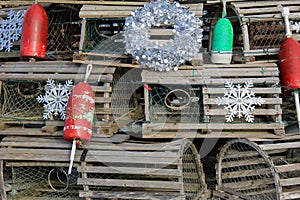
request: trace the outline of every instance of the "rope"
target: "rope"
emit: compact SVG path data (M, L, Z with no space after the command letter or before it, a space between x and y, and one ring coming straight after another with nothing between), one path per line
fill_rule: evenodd
M226 8L226 0L222 0L223 5L222 18L226 17L227 13Z
M91 73L93 66L91 63L87 65L86 72L84 79L84 82L87 82L87 80Z

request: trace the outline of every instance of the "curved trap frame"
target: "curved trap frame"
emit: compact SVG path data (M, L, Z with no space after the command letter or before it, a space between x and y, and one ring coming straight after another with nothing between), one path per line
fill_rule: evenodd
M256 142L243 139L233 140L224 145L218 157L217 172L217 181L219 190L228 190L232 191L239 196L245 199L296 199L300 198L300 157L299 153L300 145L299 135L294 136L288 136L283 139L278 139L274 140L270 139L256 139Z
M278 177L275 172L274 167L271 160L268 159L268 155L260 149L258 145L254 143L244 139L234 140L227 143L222 149L218 157L217 170L217 177L218 189L226 191L227 190L235 191L240 197L247 199L279 199L280 194L279 192Z

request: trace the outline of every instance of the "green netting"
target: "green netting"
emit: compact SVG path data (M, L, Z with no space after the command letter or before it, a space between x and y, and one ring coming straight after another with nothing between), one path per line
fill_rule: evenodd
M203 117L203 110L201 98L201 87L182 86L171 85L167 86L157 85L150 85L151 90L149 92L149 99L150 121L153 122L172 122L198 123L202 121Z
M125 46L123 42L123 37L122 32L124 20L122 19L99 19L97 20L89 19L86 24L85 41L84 39L83 51L91 51L101 53L111 53L118 54L122 55L124 52Z
M41 93L42 87L39 82L31 81L9 81L7 82L2 82L1 92L0 113L0 120L21 119L42 119L43 113L43 107L39 104L35 98Z
M55 200L59 199L64 200L74 200L79 199L79 190L83 190L81 186L77 186L78 173L73 168L72 174L68 176L67 173L67 168L60 167L42 166L23 166L19 167L9 166L6 169L6 175L5 179L6 185L10 190L7 194L8 199L12 200L27 199L40 199Z
M78 50L79 42L80 38L81 26L79 15L80 5L71 5L57 4L53 4L46 8L49 23L47 52L49 57L54 56L58 54L62 56L69 52L72 53Z

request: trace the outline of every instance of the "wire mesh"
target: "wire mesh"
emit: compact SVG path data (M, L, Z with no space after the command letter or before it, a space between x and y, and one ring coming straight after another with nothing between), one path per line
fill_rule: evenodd
M203 109L201 99L203 98L197 98L194 100L190 100L196 97L201 97L201 91L202 91L200 86L195 88L182 85L170 85L166 86L160 85L150 85L151 90L149 92L149 99L150 121L153 122L160 122L162 123L167 122L171 123L176 122L195 123L199 123L203 118ZM183 92L177 92L181 90Z
M250 49L254 50L255 49L279 48L282 42L285 37L285 27L282 21L260 21L258 22L250 22L248 23L249 31L249 41Z
M79 18L79 12L81 6L77 5L52 4L54 5L49 6L46 10L48 17L49 24L48 39L48 43L47 47L48 57L50 57L58 54L62 55L69 52L72 53L76 50L78 50L80 37L81 27L80 19Z
M1 107L0 116L2 120L17 119L42 119L43 107L35 100L36 96L40 94L42 86L39 82L31 81L10 81L6 82L2 82L0 107Z
M77 171L73 168L72 174L68 176L67 173L67 168L63 167L39 166L24 166L16 167L12 165L5 168L6 173L7 171L5 179L6 186L11 189L7 193L7 197L12 200L25 199L32 199L41 198L51 200L61 199L62 200L70 200L79 199L79 190L83 188L77 185L77 181L78 175Z
M88 19L86 23L85 38L84 42L83 43L83 51L90 51L104 53L114 53L123 55L122 54L124 53L125 45L123 42L123 37L122 33L123 27L125 20L123 19Z
M184 191L186 198L184 199L189 200L199 199L199 197L206 189L206 185L203 179L202 180L203 175L202 166L198 166L200 165L199 158L198 158L196 150L190 145L186 145L183 151L182 158L182 169L183 183Z
M254 199L265 200L278 199L278 192L277 181L275 178L274 171L271 166L270 162L255 148L246 142L241 142L237 141L228 143L222 150L219 158L218 171L219 175L218 179L219 187L235 191L242 196L244 196L248 199Z

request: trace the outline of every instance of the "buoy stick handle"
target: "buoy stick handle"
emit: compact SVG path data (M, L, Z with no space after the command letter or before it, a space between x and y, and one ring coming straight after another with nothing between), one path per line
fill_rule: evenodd
M285 24L286 34L287 37L291 37L292 35L292 33L290 29L289 14L290 16L289 7L283 7L282 10L282 15L284 19Z
M70 162L68 171L68 175L71 174L73 164L75 156L76 146L76 141L77 140L73 139L71 152L70 157Z
M296 107L297 117L298 125L299 131L300 129L300 112L299 97L299 91L295 91L294 94L295 101Z

